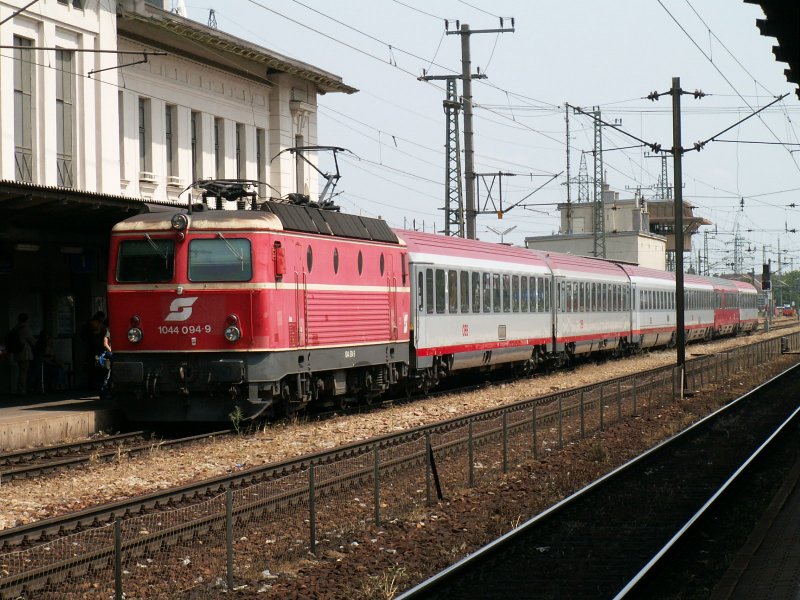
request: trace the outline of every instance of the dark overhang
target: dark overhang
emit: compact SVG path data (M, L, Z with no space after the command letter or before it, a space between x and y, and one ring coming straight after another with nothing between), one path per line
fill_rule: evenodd
M800 2L796 0L744 0L745 3L760 5L765 15L765 19L757 19L756 24L762 35L776 38L778 44L773 47L773 53L777 61L787 63L790 67L784 70L787 81L798 85L796 93L800 99Z
M95 193L64 188L40 186L22 182L0 180L0 238L10 242L35 238L45 240L73 239L77 236L101 239L107 237L114 224L131 216L160 209L160 205L136 198Z

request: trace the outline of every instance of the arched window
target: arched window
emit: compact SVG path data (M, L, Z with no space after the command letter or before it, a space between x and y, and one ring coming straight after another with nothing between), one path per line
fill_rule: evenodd
M312 270L313 260L313 254L312 247L309 245L307 249L307 265L308 271L310 274Z
M357 266L359 275L361 275L363 271L363 258L362 251L359 250L357 261Z
M338 249L334 248L333 255L333 263L334 273L338 275L339 262L339 258Z

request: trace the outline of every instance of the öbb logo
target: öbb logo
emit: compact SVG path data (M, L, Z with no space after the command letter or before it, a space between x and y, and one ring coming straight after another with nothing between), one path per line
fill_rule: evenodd
M188 297L186 298L177 298L173 300L170 306L170 311L165 318L165 321L175 321L179 322L188 320L192 314L192 306L199 297Z

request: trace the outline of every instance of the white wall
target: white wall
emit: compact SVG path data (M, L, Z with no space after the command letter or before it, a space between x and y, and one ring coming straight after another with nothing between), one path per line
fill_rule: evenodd
M273 88L179 56L150 57L147 63L104 71L88 78L88 71L104 69L135 60L130 56L101 53L76 53L74 188L158 200L175 200L192 179L191 140L191 113L196 110L201 115L197 149L202 152L198 178L215 178L213 129L215 117L223 120L220 145L224 150L223 178L236 178L235 146L237 123L245 126L241 149L245 178L257 179L256 130L265 130L262 163L263 178L279 192L265 188L266 194L283 196L296 190L295 158L286 152L270 164L270 160L284 149L295 145L295 135L302 134L304 146L317 144L316 91L312 84L288 75L275 75ZM35 9L23 12L0 27L0 44L12 46L14 34L33 39L33 45L81 49L157 50L117 36L114 4L85 1L85 11L53 0L40 0ZM55 70L48 66L35 66L33 125L34 184L56 187ZM14 180L14 72L13 49L0 52L0 179ZM149 181L140 180L138 98L147 98L150 109L146 125L149 142ZM169 104L177 107L173 128L177 141L176 177L168 182L165 140L165 107ZM0 0L0 21L26 4L26 0ZM303 171L303 187L316 195L319 175L306 165ZM55 65L54 51L34 51L34 61L41 65Z
M114 163L117 151L109 155L106 148L117 146L117 130L98 125L116 122L116 73L108 86L108 76L88 77L88 71L114 65L117 61L114 54L75 52L74 138L73 161L74 185L76 189L119 193L118 178L109 180L104 177L104 169ZM100 2L86 2L83 10L74 8L71 2L63 4L53 0L40 0L34 7L19 14L0 26L0 44L11 46L15 35L31 39L34 46L70 49L116 49L115 15ZM34 50L33 109L32 113L34 170L33 183L46 186L57 186L55 112L55 93L56 85L55 54L54 50ZM15 179L14 156L14 70L13 49L0 52L0 179ZM23 0L0 0L0 21L28 3ZM114 106L107 105L109 95L114 95Z
M215 178L214 119L222 119L219 144L224 156L222 178L236 178L236 124L244 125L244 135L239 143L246 178L256 179L258 170L256 162L256 131L263 128L266 135L262 169L268 183L279 190L281 196L294 191L295 179L294 159L286 152L270 164L269 160L286 148L293 146L299 121L292 111L292 89L306 84L287 75L275 78L278 85L271 88L180 57L151 57L148 63L125 69L126 108L123 120L126 153L123 186L124 193L132 195L146 195L158 200L171 199L192 180L190 121L192 110L201 114L197 146L202 150L200 178ZM147 126L152 135L151 154L151 171L155 177L154 185L140 184L138 165L138 97L149 99L152 111ZM178 106L177 132L179 143L178 175L181 187L167 186L164 128L166 104ZM305 145L316 144L316 98L312 92L309 102L303 106L310 113L302 124ZM316 190L318 174L307 167L305 179L310 190ZM140 45L120 37L119 46L121 50L142 50ZM128 160L128 152L133 152L135 160ZM132 104L132 110L128 109L127 101Z

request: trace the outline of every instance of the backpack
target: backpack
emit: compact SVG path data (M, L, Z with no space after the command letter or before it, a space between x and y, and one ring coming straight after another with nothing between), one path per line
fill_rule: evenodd
M14 326L7 334L5 340L5 344L8 354L17 354L23 351L23 344L19 334L19 328Z

